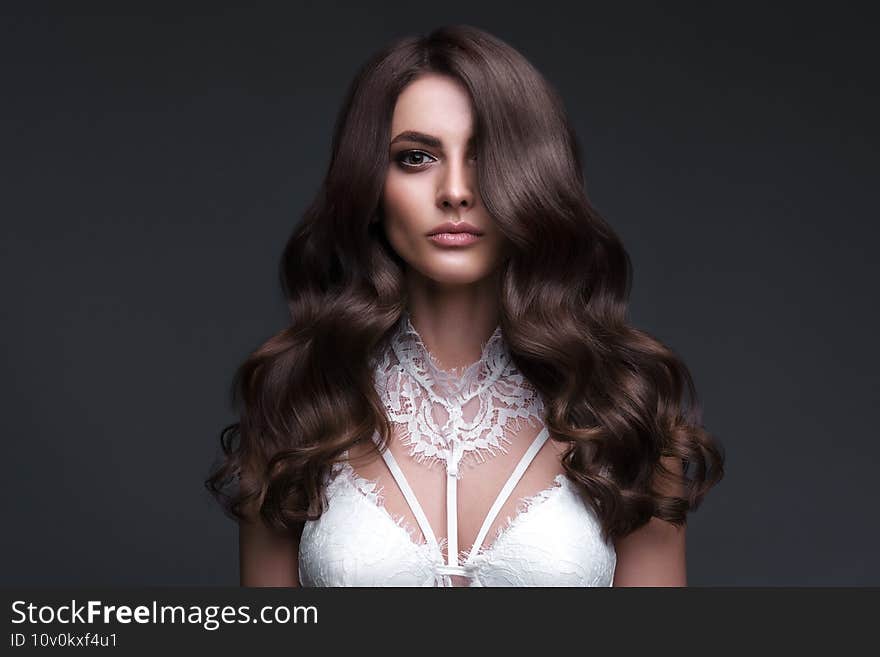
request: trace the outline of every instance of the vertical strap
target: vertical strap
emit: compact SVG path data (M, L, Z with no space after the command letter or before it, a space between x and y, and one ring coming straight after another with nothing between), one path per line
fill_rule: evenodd
M454 443L451 462L447 462L447 551L448 555L447 562L450 566L458 566L458 538L457 515L458 511L457 498L457 486L458 464L461 457L461 453L457 448L457 444Z
M390 449L385 449L381 454L414 514L424 536L427 542L439 551L439 545L431 527L423 510L414 493L395 459L391 453Z
M478 534L467 560L468 563L472 560L483 543L490 527L499 513L501 508L538 452L549 437L549 431L545 426L534 440L520 460L497 497L489 511Z
M448 565L453 566L458 565L458 547L457 524L457 480L456 475L452 472L448 472L447 477L447 548L448 556L447 561Z

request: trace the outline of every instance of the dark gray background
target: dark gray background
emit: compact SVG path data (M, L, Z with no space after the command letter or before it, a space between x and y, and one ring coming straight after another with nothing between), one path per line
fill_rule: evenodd
M540 3L515 9L506 3L387 3L370 7L284 3L231 11L207 3L199 12L128 3L60 5L4 3L0 39L2 145L3 439L3 585L188 585L237 583L237 532L202 488L223 425L236 420L226 398L233 371L249 352L286 324L286 308L275 278L281 248L324 174L333 120L350 79L366 57L392 39L449 23L468 23L488 30L522 51L561 92L584 148L588 195L621 235L634 260L632 320L674 348L692 368L708 425L728 450L728 475L689 523L689 580L692 585L880 585L876 468L880 451L874 413L878 405L877 212L878 93L868 18L835 3L831 14L733 4L726 10L671 2L665 10L620 3Z

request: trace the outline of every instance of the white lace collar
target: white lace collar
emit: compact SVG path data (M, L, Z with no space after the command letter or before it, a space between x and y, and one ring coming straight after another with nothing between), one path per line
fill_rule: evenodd
M443 371L426 347L405 311L389 340L388 347L375 368L376 387L390 419L400 426L402 443L410 448L411 457L430 466L439 461L456 465L463 459L478 463L493 455L506 452L504 445L521 429L524 422L538 426L543 422L543 403L537 391L516 368L499 325L482 347L480 359L467 367Z

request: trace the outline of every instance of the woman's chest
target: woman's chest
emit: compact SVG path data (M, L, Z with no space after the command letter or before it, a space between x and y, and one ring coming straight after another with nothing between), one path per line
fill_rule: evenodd
M602 541L598 520L570 481L560 475L551 486L521 501L519 509L478 551L461 551L458 559L462 574L452 578L442 575L448 563L448 541L444 538L433 546L400 516L396 517L383 507L373 484L344 467L328 489L328 507L319 519L306 524L300 545L300 578L303 586L441 586L448 585L497 586L611 586L616 560L613 546Z

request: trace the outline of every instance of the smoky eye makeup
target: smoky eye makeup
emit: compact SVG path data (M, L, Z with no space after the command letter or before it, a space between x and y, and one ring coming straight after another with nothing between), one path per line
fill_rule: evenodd
M400 151L393 156L393 160L403 169L414 170L419 170L431 162L438 159L423 150L415 149L407 149ZM468 157L469 160L477 160L477 154L471 153Z
M409 169L419 169L431 161L436 161L434 157L424 151L415 149L409 149L398 152L394 157L394 161L398 163L402 168Z

